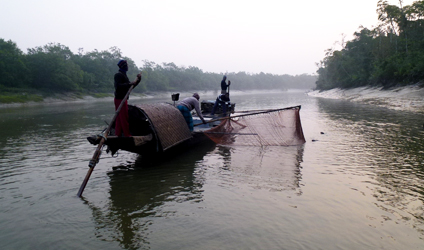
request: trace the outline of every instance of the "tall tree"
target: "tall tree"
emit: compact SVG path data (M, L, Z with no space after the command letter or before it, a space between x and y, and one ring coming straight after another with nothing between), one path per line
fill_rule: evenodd
M32 81L32 87L45 90L66 91L74 91L80 89L80 85L83 81L83 72L78 65L74 63L71 59L73 55L69 48L63 45L54 43L51 43L42 47L39 47L28 49L27 60L31 69Z
M4 39L0 39L0 86L11 87L23 87L28 85L30 81L29 71L27 67L23 53L12 40L6 41Z

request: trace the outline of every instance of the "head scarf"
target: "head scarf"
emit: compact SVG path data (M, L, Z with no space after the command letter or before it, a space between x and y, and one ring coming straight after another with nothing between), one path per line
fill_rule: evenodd
M194 97L198 100L200 99L200 97L198 93L194 93L193 96Z
M124 73L128 71L128 65L126 60L120 60L117 65L118 65L119 69L119 71L124 72Z

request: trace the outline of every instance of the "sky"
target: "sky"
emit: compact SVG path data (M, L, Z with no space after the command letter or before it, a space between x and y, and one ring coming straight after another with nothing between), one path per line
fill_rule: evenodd
M376 11L378 0L357 0L353 1L339 0L294 0L290 1L276 0L215 0L211 1L199 0L114 0L0 0L0 38L13 41L26 54L27 49L45 45L49 43L59 43L68 47L76 54L81 47L86 52L107 50L114 46L118 47L124 56L131 58L140 68L145 60L160 64L173 62L180 67L197 67L206 72L223 73L234 72L284 74L295 75L316 73L318 63L324 58L326 50L330 48L340 49L337 44L345 36L345 41L352 40L354 32L358 31L360 26L371 28L378 24ZM388 0L389 4L398 5L399 0ZM403 5L411 5L414 0L404 0Z

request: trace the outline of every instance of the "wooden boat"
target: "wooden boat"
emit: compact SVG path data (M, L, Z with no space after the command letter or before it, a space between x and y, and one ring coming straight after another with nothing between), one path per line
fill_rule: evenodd
M261 114L278 113L274 111L291 110L296 110L297 114L294 119L288 119L293 121L296 127L288 132L289 135L297 134L293 141L287 142L282 138L283 143L275 142L276 136L267 136L258 135L265 127L257 127L255 133L242 131L239 133L234 128L217 130L217 127L225 127L220 125L227 122L229 116L217 118L213 118L208 114L211 110L210 103L206 104L209 108L202 102L202 108L205 119L208 123L202 124L199 118L195 116L193 118L195 126L195 130L191 132L188 127L186 122L180 111L174 105L167 103L157 103L154 104L128 105L129 122L131 137L116 137L113 127L104 143L107 147L107 151L114 155L118 150L122 150L139 154L146 158L155 157L164 153L173 152L177 152L180 150L187 150L191 147L199 143L227 142L234 143L234 137L240 136L254 141L260 141L266 145L295 145L304 143L304 138L298 114L301 106L270 110L248 111L236 116L231 116L231 119ZM97 146L104 135L95 135L86 138L91 143ZM226 108L234 113L234 105ZM246 145L255 145L249 141ZM271 132L275 128L269 128ZM241 125L242 129L247 126ZM223 110L222 109L217 112L217 114ZM269 143L266 141L274 141Z
M128 105L129 121L130 132L132 136L128 137L124 137L116 136L114 130L114 122L123 105L122 102L117 109L111 123L108 126L101 134L87 137L89 142L97 147L88 165L89 169L83 182L77 194L80 198L95 167L99 161L104 145L108 146L106 152L111 152L113 156L119 150L123 150L139 154L145 159L156 159L165 153L177 153L181 150L185 150L189 147L201 142L212 143L212 141L202 132L210 129L218 123L219 125L220 120L214 121L212 120L207 123L197 127L195 132L190 131L184 118L180 111L175 106L175 102L180 94L172 95L174 105L165 103L156 104ZM131 86L124 99L127 99L134 86Z
M202 124L199 118L193 116L194 124L201 124L195 127L194 131L190 132L186 122L179 110L171 104L165 103L158 103L154 104L128 105L129 121L131 137L120 137L116 136L113 127L105 142L107 146L107 151L114 155L118 150L122 150L131 152L146 156L152 156L169 151L174 151L176 147L184 149L202 142L208 141L212 142L203 132L217 126L221 121L210 122L206 124ZM86 138L91 144L96 145L100 142L102 135L94 135ZM205 121L212 121L212 118L205 112Z
M106 152L110 152L113 156L119 149L139 154L144 160L166 159L160 155L171 154L186 150L200 143L207 144L214 143L238 145L234 143L240 141L250 146L281 146L300 145L305 143L299 115L300 106L269 110L249 111L237 116L227 116L216 119L209 116L205 113L206 124L200 123L200 119L194 117L195 131L191 132L181 112L174 105L166 103L156 104L128 105L130 133L133 135L129 137L119 137L115 135L113 123L122 106L119 106L112 121L101 134L87 137L88 142L98 146L89 163L89 170L76 196L81 197L93 170L99 160L104 145L108 146ZM234 107L227 107L227 111L234 112ZM133 87L131 87L124 99L127 98ZM279 112L284 110L292 110L289 112Z

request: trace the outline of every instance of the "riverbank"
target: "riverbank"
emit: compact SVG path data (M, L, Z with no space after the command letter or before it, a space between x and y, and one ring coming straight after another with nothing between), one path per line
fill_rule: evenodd
M91 94L71 93L60 93L50 94L47 96L43 96L43 94L30 94L26 92L24 93L7 95L3 95L3 98L0 98L0 108L8 108L30 106L44 105L59 104L76 103L95 102L107 102L105 101L113 102L114 97L113 93L95 93ZM132 92L130 96L130 100L149 99L155 98L164 99L169 98L169 102L171 102L171 95L176 92L150 92L140 93ZM198 91L201 96L207 96L211 95L216 96L217 91ZM180 98L184 96L190 96L194 93L190 92L180 92ZM7 102L2 102L2 100L7 100ZM233 91L235 95L236 92ZM17 97L15 96L20 95Z
M401 110L424 113L424 89L419 84L386 90L380 87L363 87L351 89L334 89L323 91L311 91L307 93L309 96L333 99L337 99L374 105L397 110ZM84 94L67 93L65 94L56 94L42 98L41 95L39 100L33 101L5 103L0 102L0 108L57 104L72 103L95 102L109 101L113 100L113 94ZM170 102L172 92L150 92L148 93L131 93L131 100L169 97ZM216 96L216 91L200 91L199 94L204 97ZM232 91L232 95L245 94L245 91ZM189 96L192 92L182 92L179 96ZM253 91L257 93L259 91Z
M410 111L424 113L424 89L418 85L409 86L394 88L386 90L381 87L363 87L351 89L333 89L325 91L314 91L308 92L309 96L352 101L353 102L357 102L379 106L397 110Z
M18 107L27 106L58 104L74 103L95 102L109 101L113 100L113 93L104 93L96 94L98 93L91 94L71 93L51 94L46 97L41 94L35 94L23 93L18 96L15 94L7 96L3 96L4 102L0 101L0 108ZM131 93L131 99L153 98L156 95L152 93L147 94Z
M2 96L8 100L16 100L12 101L2 102L2 98L0 98L0 108L18 107L29 106L43 105L90 102L104 102L106 101L113 102L113 93L94 93L90 94L72 93L50 94L45 96L42 94L30 94L26 92L17 94L6 95ZM167 100L167 102L172 102L171 96L175 93L180 93L180 99L191 95L195 92L199 93L202 100L214 100L219 93L218 90L208 91L203 90L199 91L196 91L160 92L150 92L140 93L132 92L130 96L131 101L135 100L156 98L162 100ZM252 94L256 93L271 93L293 91L307 91L305 90L251 90L247 91L234 90L230 91L232 96L244 95L248 93ZM23 98L20 96L28 96L31 95L31 98ZM15 96L19 95L19 97Z

